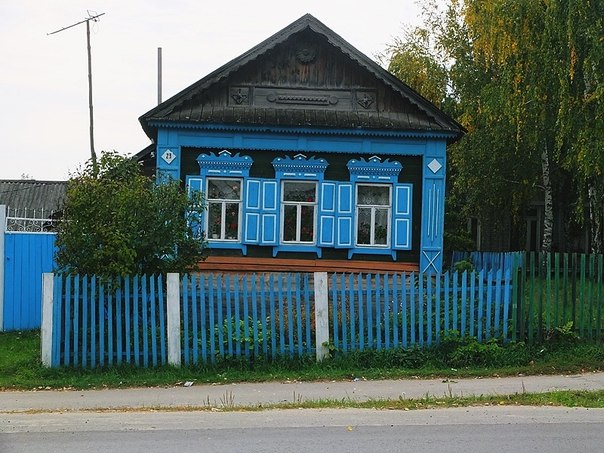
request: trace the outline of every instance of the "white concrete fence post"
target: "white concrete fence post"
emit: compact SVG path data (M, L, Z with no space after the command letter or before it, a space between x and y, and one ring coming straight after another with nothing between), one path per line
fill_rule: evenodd
M167 273L167 329L168 351L168 364L179 367L181 364L181 334L180 291L180 275L177 273Z
M314 272L314 279L315 313L315 329L316 351L316 359L319 363L326 358L329 358L329 318L328 295L328 277L326 272Z
M42 278L42 314L41 337L41 357L43 366L48 367L52 367L53 324L53 306L54 284L54 273L43 273Z

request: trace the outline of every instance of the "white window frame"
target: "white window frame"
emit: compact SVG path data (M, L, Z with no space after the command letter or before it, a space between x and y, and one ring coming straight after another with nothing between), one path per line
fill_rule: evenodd
M280 242L283 244L298 244L307 245L316 244L317 234L317 220L318 192L319 188L318 181L310 180L281 180L280 215ZM314 202L294 201L285 201L285 186L289 183L293 183L314 184L315 192ZM313 237L312 241L302 241L300 240L302 229L302 206L313 206ZM296 206L296 240L292 241L287 241L284 239L285 217L285 206Z
M241 240L242 222L242 208L244 181L242 178L219 177L208 177L206 181L206 198L207 208L206 223L207 239L212 241L231 242L237 242ZM209 192L210 181L235 181L239 183L240 187L238 200L234 199L229 199L211 198ZM226 204L238 204L238 217L237 234L235 238L230 238L226 237ZM221 204L221 229L217 239L213 237L215 233L210 232L210 203Z
M355 247L386 248L390 248L392 233L392 192L393 194L392 184L381 184L357 183L355 186L355 228L354 232L355 242ZM384 187L388 188L388 195L389 203L386 205L359 204L359 198L358 194L359 188L364 186L373 187ZM386 244L377 244L375 240L375 217L377 209L387 209L387 227ZM358 236L359 209L367 209L370 209L370 244L360 244Z

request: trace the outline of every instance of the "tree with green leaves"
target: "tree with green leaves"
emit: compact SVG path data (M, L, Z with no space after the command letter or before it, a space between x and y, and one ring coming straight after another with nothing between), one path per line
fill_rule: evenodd
M177 181L168 181L159 185L141 173L140 165L133 159L121 156L113 152L103 152L95 167L91 161L69 180L62 218L57 230L57 248L56 261L60 271L83 274L98 275L106 277L130 274L186 272L204 257L205 240L197 234L196 222L205 206L201 195L188 196Z
M601 251L604 181L603 101L604 47L604 3L600 0L541 0L449 0L443 9L443 1L423 0L424 25L405 31L405 41L394 43L389 69L427 97L438 103L467 128L468 134L450 150L450 167L455 198L463 203L466 214L478 217L493 229L502 217L500 212L510 212L517 221L528 205L539 198L543 201L545 215L541 250L551 251L554 211L574 209L579 223L584 219L583 208L588 205L594 252ZM420 66L419 76L407 76L414 66Z

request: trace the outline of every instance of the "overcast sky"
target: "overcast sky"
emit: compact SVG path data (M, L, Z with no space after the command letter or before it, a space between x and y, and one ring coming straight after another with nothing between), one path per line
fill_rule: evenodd
M0 0L0 179L19 179L24 174L39 180L66 179L89 158L88 88L85 23L48 37L48 33L82 20L90 13L105 13L97 23L91 23L93 94L96 151L115 150L122 154L135 154L150 143L139 124L138 117L157 104L157 47L163 48L163 100L170 97L260 42L306 13L310 13L368 56L374 58L401 33L403 24L418 22L419 8L414 0L376 0L365 2L322 0L289 1L191 0L51 0Z

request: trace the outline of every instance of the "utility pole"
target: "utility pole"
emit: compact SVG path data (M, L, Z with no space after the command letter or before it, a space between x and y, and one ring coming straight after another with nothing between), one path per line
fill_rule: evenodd
M88 63L88 85L89 97L88 95L89 103L89 127L90 149L91 159L93 167L93 171L96 176L98 169L97 160L94 145L94 131L92 91L92 68L90 36L90 21L97 22L101 16L106 13L103 13L92 15L88 12L89 17L81 21L52 32L46 35L52 35L84 23L86 23L87 51Z

